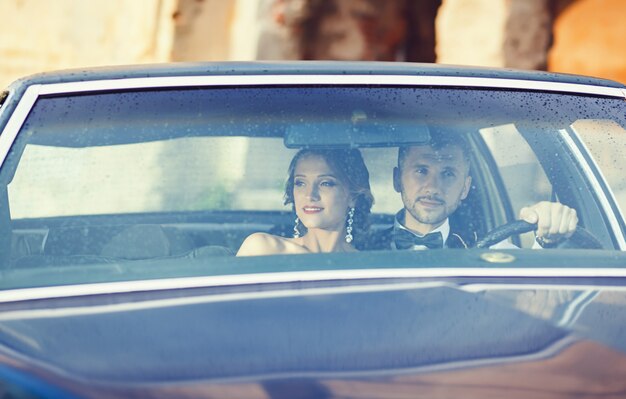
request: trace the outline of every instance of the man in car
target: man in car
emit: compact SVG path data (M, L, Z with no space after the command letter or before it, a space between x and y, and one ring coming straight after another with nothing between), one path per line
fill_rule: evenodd
M373 235L369 245L370 249L390 249L465 248L472 247L480 237L474 232L451 229L449 219L469 193L472 181L469 171L469 147L460 135L440 134L432 137L429 144L401 147L398 153L398 162L393 172L394 188L401 196L405 208L396 214L394 227ZM537 224L535 247L551 247L570 237L575 230L578 220L575 210L562 204L544 201L520 210L519 218L527 222ZM494 245L490 248L515 248L508 240Z

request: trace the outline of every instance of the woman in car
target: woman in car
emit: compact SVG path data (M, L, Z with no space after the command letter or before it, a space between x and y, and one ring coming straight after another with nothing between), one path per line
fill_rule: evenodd
M370 210L374 200L369 183L369 172L358 149L331 149L325 150L303 149L296 154L290 163L285 191L285 205L291 204L296 216L292 238L278 236L266 233L255 233L246 238L239 250L237 256L330 252L354 252L368 231Z

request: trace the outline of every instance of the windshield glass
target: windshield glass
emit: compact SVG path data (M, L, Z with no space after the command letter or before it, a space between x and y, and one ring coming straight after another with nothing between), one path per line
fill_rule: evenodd
M393 87L255 87L146 90L43 97L36 102L0 171L2 206L1 212L3 288L87 281L115 281L150 276L188 274L230 274L232 264L251 265L247 270L280 272L300 262L295 255L316 252L355 252L351 254L328 254L307 258L306 268L400 267L410 257L425 256L418 252L399 254L405 242L394 241L402 226L419 233L426 225L437 231L442 250L418 263L420 267L462 265L463 254L449 249L472 247L495 228L519 218L521 209L541 203L560 203L576 211L575 225L591 233L597 245L583 248L605 252L619 250L626 206L626 184L623 155L626 144L626 123L623 99L502 90ZM551 250L530 231L506 235L484 248ZM361 253L383 253L376 264L368 264ZM294 255L271 265L262 255ZM577 243L554 250L564 254L582 249ZM29 273L28 283L15 277L20 273ZM64 271L36 279L33 274ZM241 246L251 234L261 232L249 242ZM431 244L410 244L411 248L427 247Z

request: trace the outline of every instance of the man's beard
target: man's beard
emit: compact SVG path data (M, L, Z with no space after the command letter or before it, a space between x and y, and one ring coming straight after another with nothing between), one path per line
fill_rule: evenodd
M407 209L410 215L418 222L422 224L435 225L440 225L457 209L460 203L460 199L450 207L445 201L438 197L424 196L419 196L413 203L411 207ZM435 211L431 211L431 212L423 210L419 204L422 199L439 202L442 205Z
M448 216L445 205L439 210L435 212L427 212L420 209L416 209L416 203L408 210L412 217L421 224L437 225L443 222Z

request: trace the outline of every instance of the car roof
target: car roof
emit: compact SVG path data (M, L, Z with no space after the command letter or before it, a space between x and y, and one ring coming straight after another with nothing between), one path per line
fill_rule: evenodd
M460 66L436 64L397 62L351 62L329 61L292 61L256 62L226 62L144 64L124 66L97 67L41 73L25 77L14 82L9 88L16 90L35 84L65 83L69 82L150 77L195 76L277 75L391 75L488 78L567 83L620 88L626 88L626 85L611 80L566 74L498 68Z

